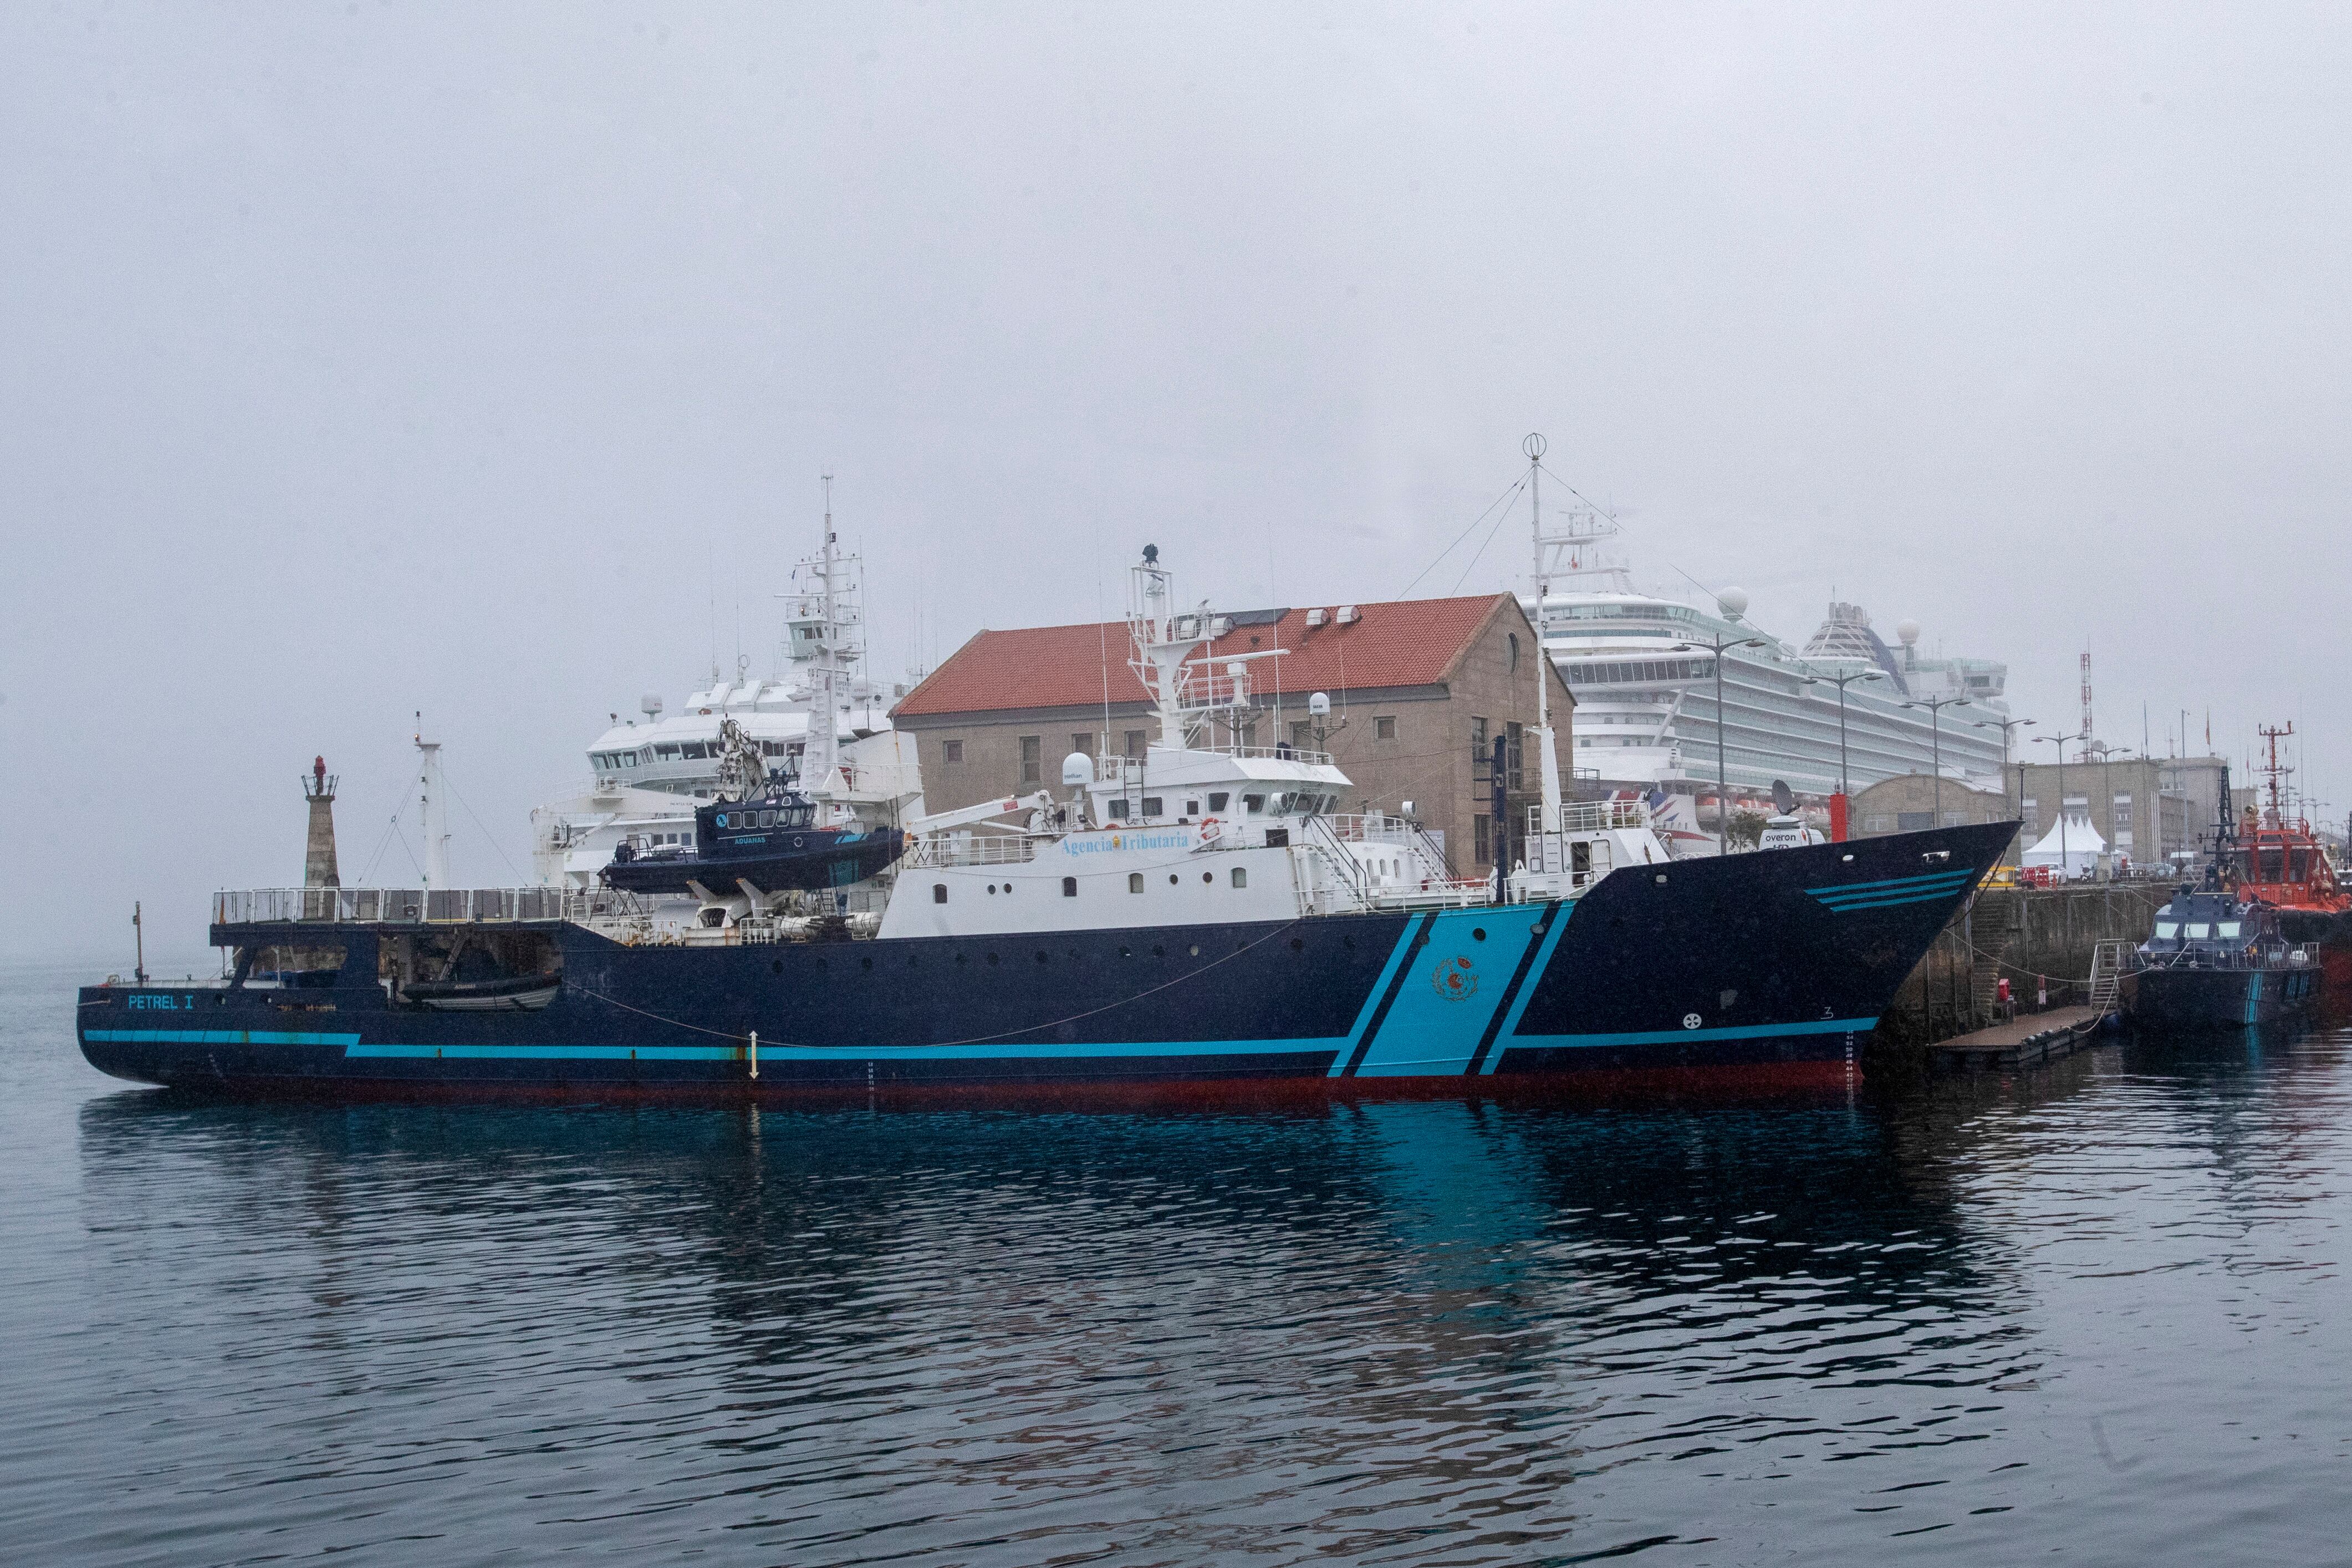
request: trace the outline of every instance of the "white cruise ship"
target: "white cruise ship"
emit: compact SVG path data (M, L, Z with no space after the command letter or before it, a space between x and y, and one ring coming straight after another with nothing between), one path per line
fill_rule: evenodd
M1707 832L1676 832L1677 848L1712 852L1718 761L1715 643L1728 643L1723 656L1722 773L1734 810L1770 810L1770 785L1782 779L1807 803L1818 806L1841 789L1840 676L1855 676L1843 686L1844 779L1852 791L1896 774L1931 772L1938 756L1945 776L1984 789L2000 787L2006 665L1990 660L1922 656L1917 625L1898 626L1899 652L1880 640L1860 606L1832 602L1827 619L1801 650L1748 622L1746 594L1727 588L1705 607L1637 591L1616 546L1616 522L1589 508L1567 512L1539 535L1539 575L1550 591L1529 612L1576 699L1571 764L1579 789L1690 797Z

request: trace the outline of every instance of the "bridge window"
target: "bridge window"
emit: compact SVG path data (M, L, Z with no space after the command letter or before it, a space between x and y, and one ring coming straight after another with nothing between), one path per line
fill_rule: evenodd
M1265 798L1263 794L1246 794L1243 797L1245 811L1249 814L1260 814L1265 810Z
M1062 893L1065 897L1076 897L1078 890L1077 879L1074 876L1065 876L1062 880Z
M683 757L687 759L708 759L709 748L706 743L700 742L683 743Z
M1213 814L1222 812L1227 810L1231 797L1228 792L1212 792L1208 798L1210 813Z
M1141 801L1141 814L1146 820L1156 819L1163 814L1164 802L1162 798L1153 797L1144 797Z
M1144 893L1145 882L1143 873L1138 872L1129 873L1129 890L1130 894L1139 894Z
M933 899L935 904L944 904L948 900L948 889L944 883L935 883L933 889Z
M1235 889L1245 889L1247 885L1247 868L1236 866L1231 871L1231 885Z

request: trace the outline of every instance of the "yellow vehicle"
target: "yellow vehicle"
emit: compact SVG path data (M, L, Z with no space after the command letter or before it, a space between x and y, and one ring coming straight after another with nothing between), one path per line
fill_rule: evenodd
M2015 888L2021 885L2019 867L2010 864L2001 864L1994 867L1987 873L1979 885L1983 888Z

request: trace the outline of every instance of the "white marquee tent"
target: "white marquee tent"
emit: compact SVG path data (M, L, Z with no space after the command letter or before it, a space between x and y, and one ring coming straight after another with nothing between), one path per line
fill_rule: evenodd
M2028 867L2050 866L2063 881L2090 877L2108 845L2092 825L2085 810L2074 810L2064 812L2063 822L2022 854L2022 864Z

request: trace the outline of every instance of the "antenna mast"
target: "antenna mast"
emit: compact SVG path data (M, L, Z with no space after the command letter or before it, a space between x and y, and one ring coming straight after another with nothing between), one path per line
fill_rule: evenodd
M1544 637L1549 586L1549 558L1541 524L1539 484L1542 457L1549 445L1540 433L1529 433L1521 446L1528 459L1533 532L1535 603L1530 623L1535 635L1535 674L1538 689L1538 722L1533 734L1538 751L1541 831L1549 834L1560 831L1561 795L1556 751L1549 719L1548 653Z

